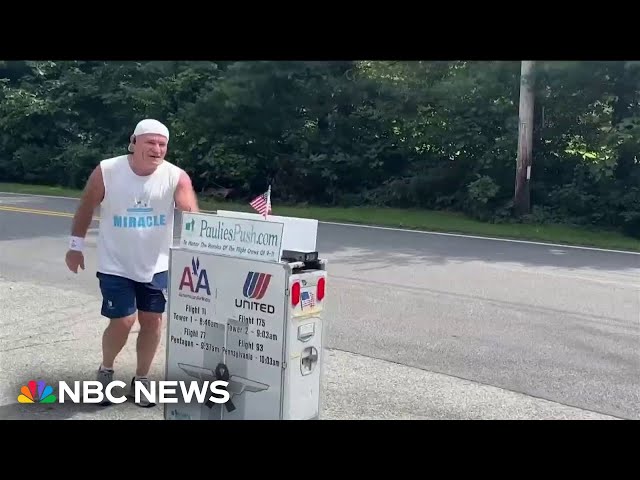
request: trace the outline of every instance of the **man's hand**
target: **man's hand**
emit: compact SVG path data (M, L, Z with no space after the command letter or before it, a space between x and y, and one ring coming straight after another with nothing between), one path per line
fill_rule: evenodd
M96 208L103 200L105 193L100 165L94 168L89 178L86 185L78 207L73 219L71 235L80 239L80 243L83 243L82 239L84 239L88 229L93 219L93 215ZM68 269L74 273L78 274L78 268L85 269L84 258L82 251L69 249L66 254L65 259Z
M66 256L65 260L68 267L73 273L78 273L78 266L83 270L85 269L84 261L84 257L82 252L73 250L68 250Z

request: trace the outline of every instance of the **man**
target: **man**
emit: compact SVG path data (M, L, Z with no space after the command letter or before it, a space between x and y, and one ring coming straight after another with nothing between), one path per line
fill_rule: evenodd
M84 240L96 207L101 206L101 217L97 247L98 262L97 275L103 299L101 312L109 321L102 338L102 361L96 378L105 385L113 380L115 359L126 343L131 329L137 317L140 327L137 342L137 369L131 384L132 392L137 381L149 389L148 374L161 338L162 317L165 310L168 279L168 256L173 240L174 208L184 211L198 211L197 200L189 175L181 169L165 160L169 138L169 129L157 120L146 119L139 122L130 138L129 154L102 160L89 177L73 221L69 250L66 255L66 263L71 272L78 273L78 267L85 269L83 252ZM147 407L155 405L144 401L140 406Z

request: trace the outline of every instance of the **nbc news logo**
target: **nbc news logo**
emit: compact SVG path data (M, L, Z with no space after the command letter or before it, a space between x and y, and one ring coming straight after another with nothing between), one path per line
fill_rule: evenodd
M20 393L17 398L19 403L53 403L57 401L56 397L53 393L53 389L43 381L38 381L30 380L27 384L22 386L20 390Z
M128 401L126 395L117 396L113 395L113 387L126 388L127 384L121 381L114 381L104 386L98 380L80 381L74 381L72 386L64 381L58 381L58 395L54 395L54 389L43 381L30 380L20 388L17 400L19 404L84 403L98 404L103 402L106 397L111 403L118 404ZM192 403L194 395L197 403L204 404L209 402L223 404L230 400L230 394L227 389L229 381L217 380L212 382L184 381L151 381L149 390L143 385L138 382L135 386L135 402L139 403L142 396L152 403L178 403L180 396L185 403ZM207 398L207 390L214 394Z

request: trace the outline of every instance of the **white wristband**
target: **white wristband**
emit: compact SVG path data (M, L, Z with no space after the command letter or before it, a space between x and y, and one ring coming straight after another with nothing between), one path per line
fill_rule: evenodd
M69 249L72 250L79 251L83 251L84 245L84 238L80 237L71 236L69 244Z

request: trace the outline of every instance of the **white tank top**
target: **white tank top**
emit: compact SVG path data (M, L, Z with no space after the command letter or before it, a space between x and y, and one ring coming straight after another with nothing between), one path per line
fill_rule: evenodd
M148 176L138 176L131 169L126 155L100 161L106 195L101 205L99 231L97 246L99 272L125 277L138 282L150 282L156 273L168 270L168 262L169 249L173 242L174 206L174 196L181 170L165 160L154 173Z

